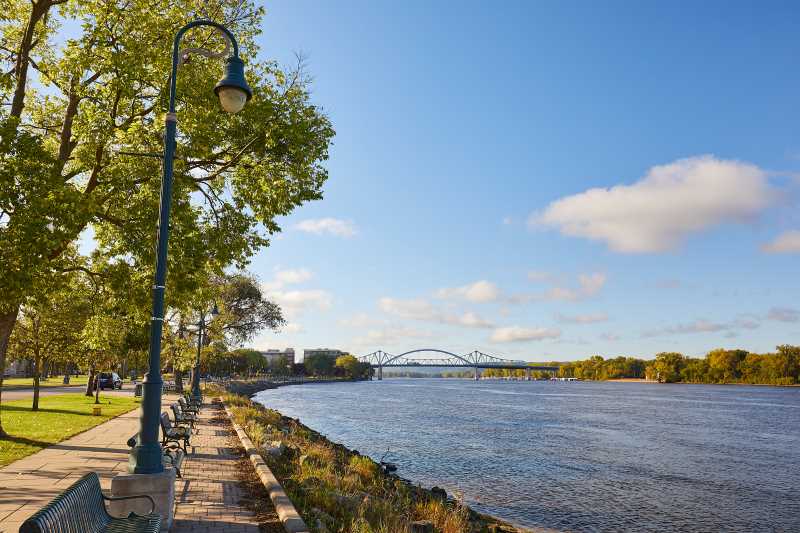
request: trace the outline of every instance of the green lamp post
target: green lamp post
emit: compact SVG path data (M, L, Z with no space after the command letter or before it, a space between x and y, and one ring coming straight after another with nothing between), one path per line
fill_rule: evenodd
M175 111L176 81L179 66L182 58L179 46L182 38L188 30L201 26L209 26L217 29L223 34L232 48L231 56L227 58L224 76L213 88L225 112L234 113L240 111L252 96L252 91L245 80L243 62L239 57L238 45L233 35L226 27L213 21L200 19L188 23L177 32L173 46L169 101L169 108L165 121L164 151L157 244L154 284L152 288L153 304L149 350L149 371L144 375L139 432L136 445L131 451L128 468L130 473L141 474L159 473L163 471L162 454L159 442L159 419L161 407L162 381L160 369L161 338L164 316L164 304L170 211L173 179L173 163L176 143L177 117ZM186 56L193 51L211 57L218 56L206 50L191 49L185 52Z
M196 358L192 373L191 394L193 398L198 400L201 398L200 387L200 371L201 353L203 344L204 332L206 324L206 311L201 311L200 319L198 323L198 342ZM210 313L212 319L219 315L219 311L215 302Z

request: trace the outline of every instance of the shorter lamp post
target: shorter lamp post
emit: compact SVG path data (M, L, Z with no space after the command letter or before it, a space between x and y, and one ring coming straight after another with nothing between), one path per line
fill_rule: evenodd
M201 396L200 389L200 370L201 354L203 343L203 337L206 324L206 313L204 309L201 313L198 325L198 341L196 358L192 373L192 387L191 394L194 399L199 400ZM211 319L219 315L219 311L215 302L210 313Z

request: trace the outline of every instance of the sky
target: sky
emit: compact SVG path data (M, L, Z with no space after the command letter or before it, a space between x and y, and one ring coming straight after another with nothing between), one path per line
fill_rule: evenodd
M253 259L250 269L259 277L266 294L281 305L289 321L280 333L265 332L252 343L258 348L338 348L361 356L380 349L394 354L422 347L464 353L477 349L496 356L534 361L573 360L593 355L650 357L664 350L699 356L718 346L768 352L781 343L800 343L800 286L798 282L800 154L800 38L800 5L790 2L453 2L317 1L267 1L260 55L290 66L301 52L313 81L313 101L327 112L337 132L330 154L324 199L301 207L280 221L284 231Z

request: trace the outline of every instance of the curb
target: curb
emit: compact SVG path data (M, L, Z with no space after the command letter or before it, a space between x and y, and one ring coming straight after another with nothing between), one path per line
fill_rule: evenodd
M282 487L244 431L234 420L228 405L222 402L225 412L237 434L245 451L254 467L257 474L266 489L278 515L287 533L310 533L310 529L306 525Z

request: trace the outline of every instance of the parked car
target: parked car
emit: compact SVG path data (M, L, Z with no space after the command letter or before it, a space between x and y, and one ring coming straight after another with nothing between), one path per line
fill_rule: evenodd
M114 389L122 389L122 381L118 374L111 372L113 373L103 373L99 374L98 383L98 387L102 390L107 388Z

